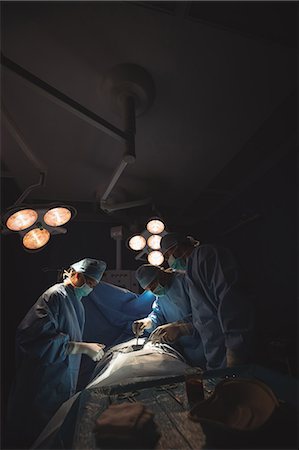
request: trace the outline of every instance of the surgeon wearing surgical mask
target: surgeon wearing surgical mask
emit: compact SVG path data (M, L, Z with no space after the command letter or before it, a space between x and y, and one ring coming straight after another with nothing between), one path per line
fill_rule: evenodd
M64 281L53 286L45 291L31 308L18 327L16 334L16 377L9 400L7 419L7 436L9 444L16 448L27 448L31 445L59 407L75 393L82 354L86 354L96 362L104 356L103 344L82 342L85 313L81 299L87 296L100 281L106 268L105 262L90 258L86 258L71 265L69 270L64 272Z
M175 270L181 270L186 271L187 265L187 260L195 248L199 246L200 242L196 240L189 236L182 239L180 243L176 243L171 247L166 249L164 256L168 263L169 267Z
M252 342L254 325L252 305L249 300L249 295L240 288L238 271L234 257L228 249L211 245L203 245L191 237L182 235L178 233L168 233L161 239L161 249L167 262L173 269L185 270L188 293L192 309L193 324L202 338L207 364L207 369L230 367L248 362L252 356Z
M136 336L142 335L144 331L151 332L149 339L154 343L167 343L171 344L181 352L189 364L196 366L205 366L205 361L201 339L192 324L191 307L187 291L184 273L177 272L166 270L161 267L155 266L148 264L144 264L137 269L136 274L136 278L143 289L149 290L158 297L153 304L151 313L145 318L137 320L132 324L132 330Z

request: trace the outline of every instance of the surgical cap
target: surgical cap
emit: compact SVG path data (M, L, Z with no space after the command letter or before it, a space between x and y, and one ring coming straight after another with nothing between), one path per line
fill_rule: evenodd
M105 262L90 258L85 258L76 263L72 264L71 268L75 270L76 272L85 274L86 276L95 280L98 282L101 280L102 276L105 271L107 266Z
M144 289L152 282L157 278L162 269L160 267L149 264L144 264L138 268L135 274L138 281L141 287Z
M162 237L160 245L161 245L161 250L163 254L164 254L172 248L177 245L184 241L187 238L185 238L181 235L178 233L169 233Z

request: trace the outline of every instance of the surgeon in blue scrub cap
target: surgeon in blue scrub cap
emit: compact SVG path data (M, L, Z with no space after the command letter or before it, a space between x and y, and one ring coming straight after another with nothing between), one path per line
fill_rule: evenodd
M161 239L161 248L165 258L172 269L185 271L189 295L192 308L193 323L200 335L203 343L208 370L223 367L232 367L247 362L251 356L252 349L251 344L253 333L253 313L252 306L248 300L248 294L242 291L238 284L238 274L235 260L228 249L209 245L202 245L190 236L186 236L175 233L169 233Z
M85 258L71 265L69 270L64 272L64 281L53 286L45 291L31 308L18 327L16 334L16 356L17 370L16 379L9 399L7 429L8 441L16 448L27 448L31 445L59 407L75 393L81 358L81 354L86 354L95 361L102 359L104 344L82 342L82 337L85 317L83 305L81 299L89 294L101 279L106 267L105 262L90 258Z
M170 343L180 351L185 357L188 363L195 366L205 367L205 361L202 343L199 335L193 326L192 322L191 307L184 273L165 270L161 267L145 264L136 269L136 278L141 286L144 290L149 290L156 295L156 299L153 304L151 313L147 317L135 321L132 326L132 330L136 336L142 335L145 330L152 333L149 339L154 343Z

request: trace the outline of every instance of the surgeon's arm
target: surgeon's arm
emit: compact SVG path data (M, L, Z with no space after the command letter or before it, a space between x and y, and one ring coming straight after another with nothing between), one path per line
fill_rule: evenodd
M59 308L57 295L53 294L46 302L42 296L37 303L27 314L17 329L16 336L16 342L18 351L30 357L39 359L42 364L50 364L62 361L67 357L67 346L70 339L68 335L60 332L58 320Z
M176 322L170 323L157 327L151 334L149 338L153 343L173 343L177 341L181 337L191 335L193 332L193 326L191 322L178 321Z
M225 341L227 366L230 367L246 363L250 359L252 350L252 341L254 324L253 309L251 305L246 298L246 294L238 289L237 287L233 286L223 299L219 307L219 319L224 333Z
M159 326L166 323L167 322L164 315L159 303L159 299L156 299L153 304L152 306L152 310L148 317L151 319L152 326L151 327L151 331L158 327Z
M235 259L229 250L225 248L216 248L209 245L199 247L194 256L192 271L189 275L195 285L199 287L199 293L204 285L206 296L203 300L206 310L210 309L210 320L203 325L199 330L204 343L205 355L209 366L213 367L218 364L221 358L219 352L216 351L218 344L217 338L219 333L223 332L227 360L227 364L231 367L247 360L253 327L253 314L251 305L247 301L244 294L237 288L238 278L238 273ZM198 307L198 313L200 319L201 311ZM219 330L217 331L218 326L217 321L219 324ZM205 329L208 325L210 329ZM193 301L196 302L196 296Z
M165 323L166 321L164 316L159 305L159 304L158 300L155 300L152 306L152 310L148 317L134 321L132 325L132 329L133 333L137 336L142 336L145 330L151 331L158 327L161 324Z
M233 257L228 249L220 249L217 253L217 257L215 260L215 267L217 275L214 282L215 288L215 295L217 295L219 301L218 308L218 316L220 324L224 334L226 351L227 366L230 367L248 362L254 325L253 308L248 299L248 294L239 287L237 268Z
M150 318L149 317L145 317L147 318L139 319L133 322L132 326L132 330L134 334L138 337L143 335L144 331L147 329L151 329L152 327L152 322Z
M97 343L78 342L70 341L68 344L68 353L71 354L85 354L89 356L93 361L99 361L104 355L104 351L105 345Z

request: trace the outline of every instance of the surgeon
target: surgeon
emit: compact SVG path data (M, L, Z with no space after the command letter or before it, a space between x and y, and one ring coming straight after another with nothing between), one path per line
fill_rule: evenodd
M190 237L183 236L177 233L169 233L161 239L161 248L165 258L168 262L169 266L175 270L185 270L189 296L192 309L193 323L201 337L207 362L207 369L230 367L248 362L251 356L252 348L253 322L253 312L251 304L247 301L248 295L238 287L238 274L235 261L229 250L224 248L217 248L211 245L202 245L197 241Z
M82 336L85 318L84 309L81 299L89 294L101 279L106 267L105 262L90 258L86 258L71 265L69 270L65 272L64 281L54 285L45 291L31 308L18 327L16 334L16 378L9 401L7 435L12 446L16 448L27 448L32 444L49 420L59 407L75 393L81 358L81 354L86 354L95 361L102 359L104 344L82 342Z
M187 291L187 287L185 277L183 273L165 270L161 267L145 264L136 269L136 278L143 289L151 291L156 297L151 313L145 318L134 321L132 327L133 332L137 336L142 335L145 330L151 333L150 338L152 342L161 342L173 344L183 355L190 365L205 367L205 361L202 344L199 334L193 327L191 313L191 307Z

